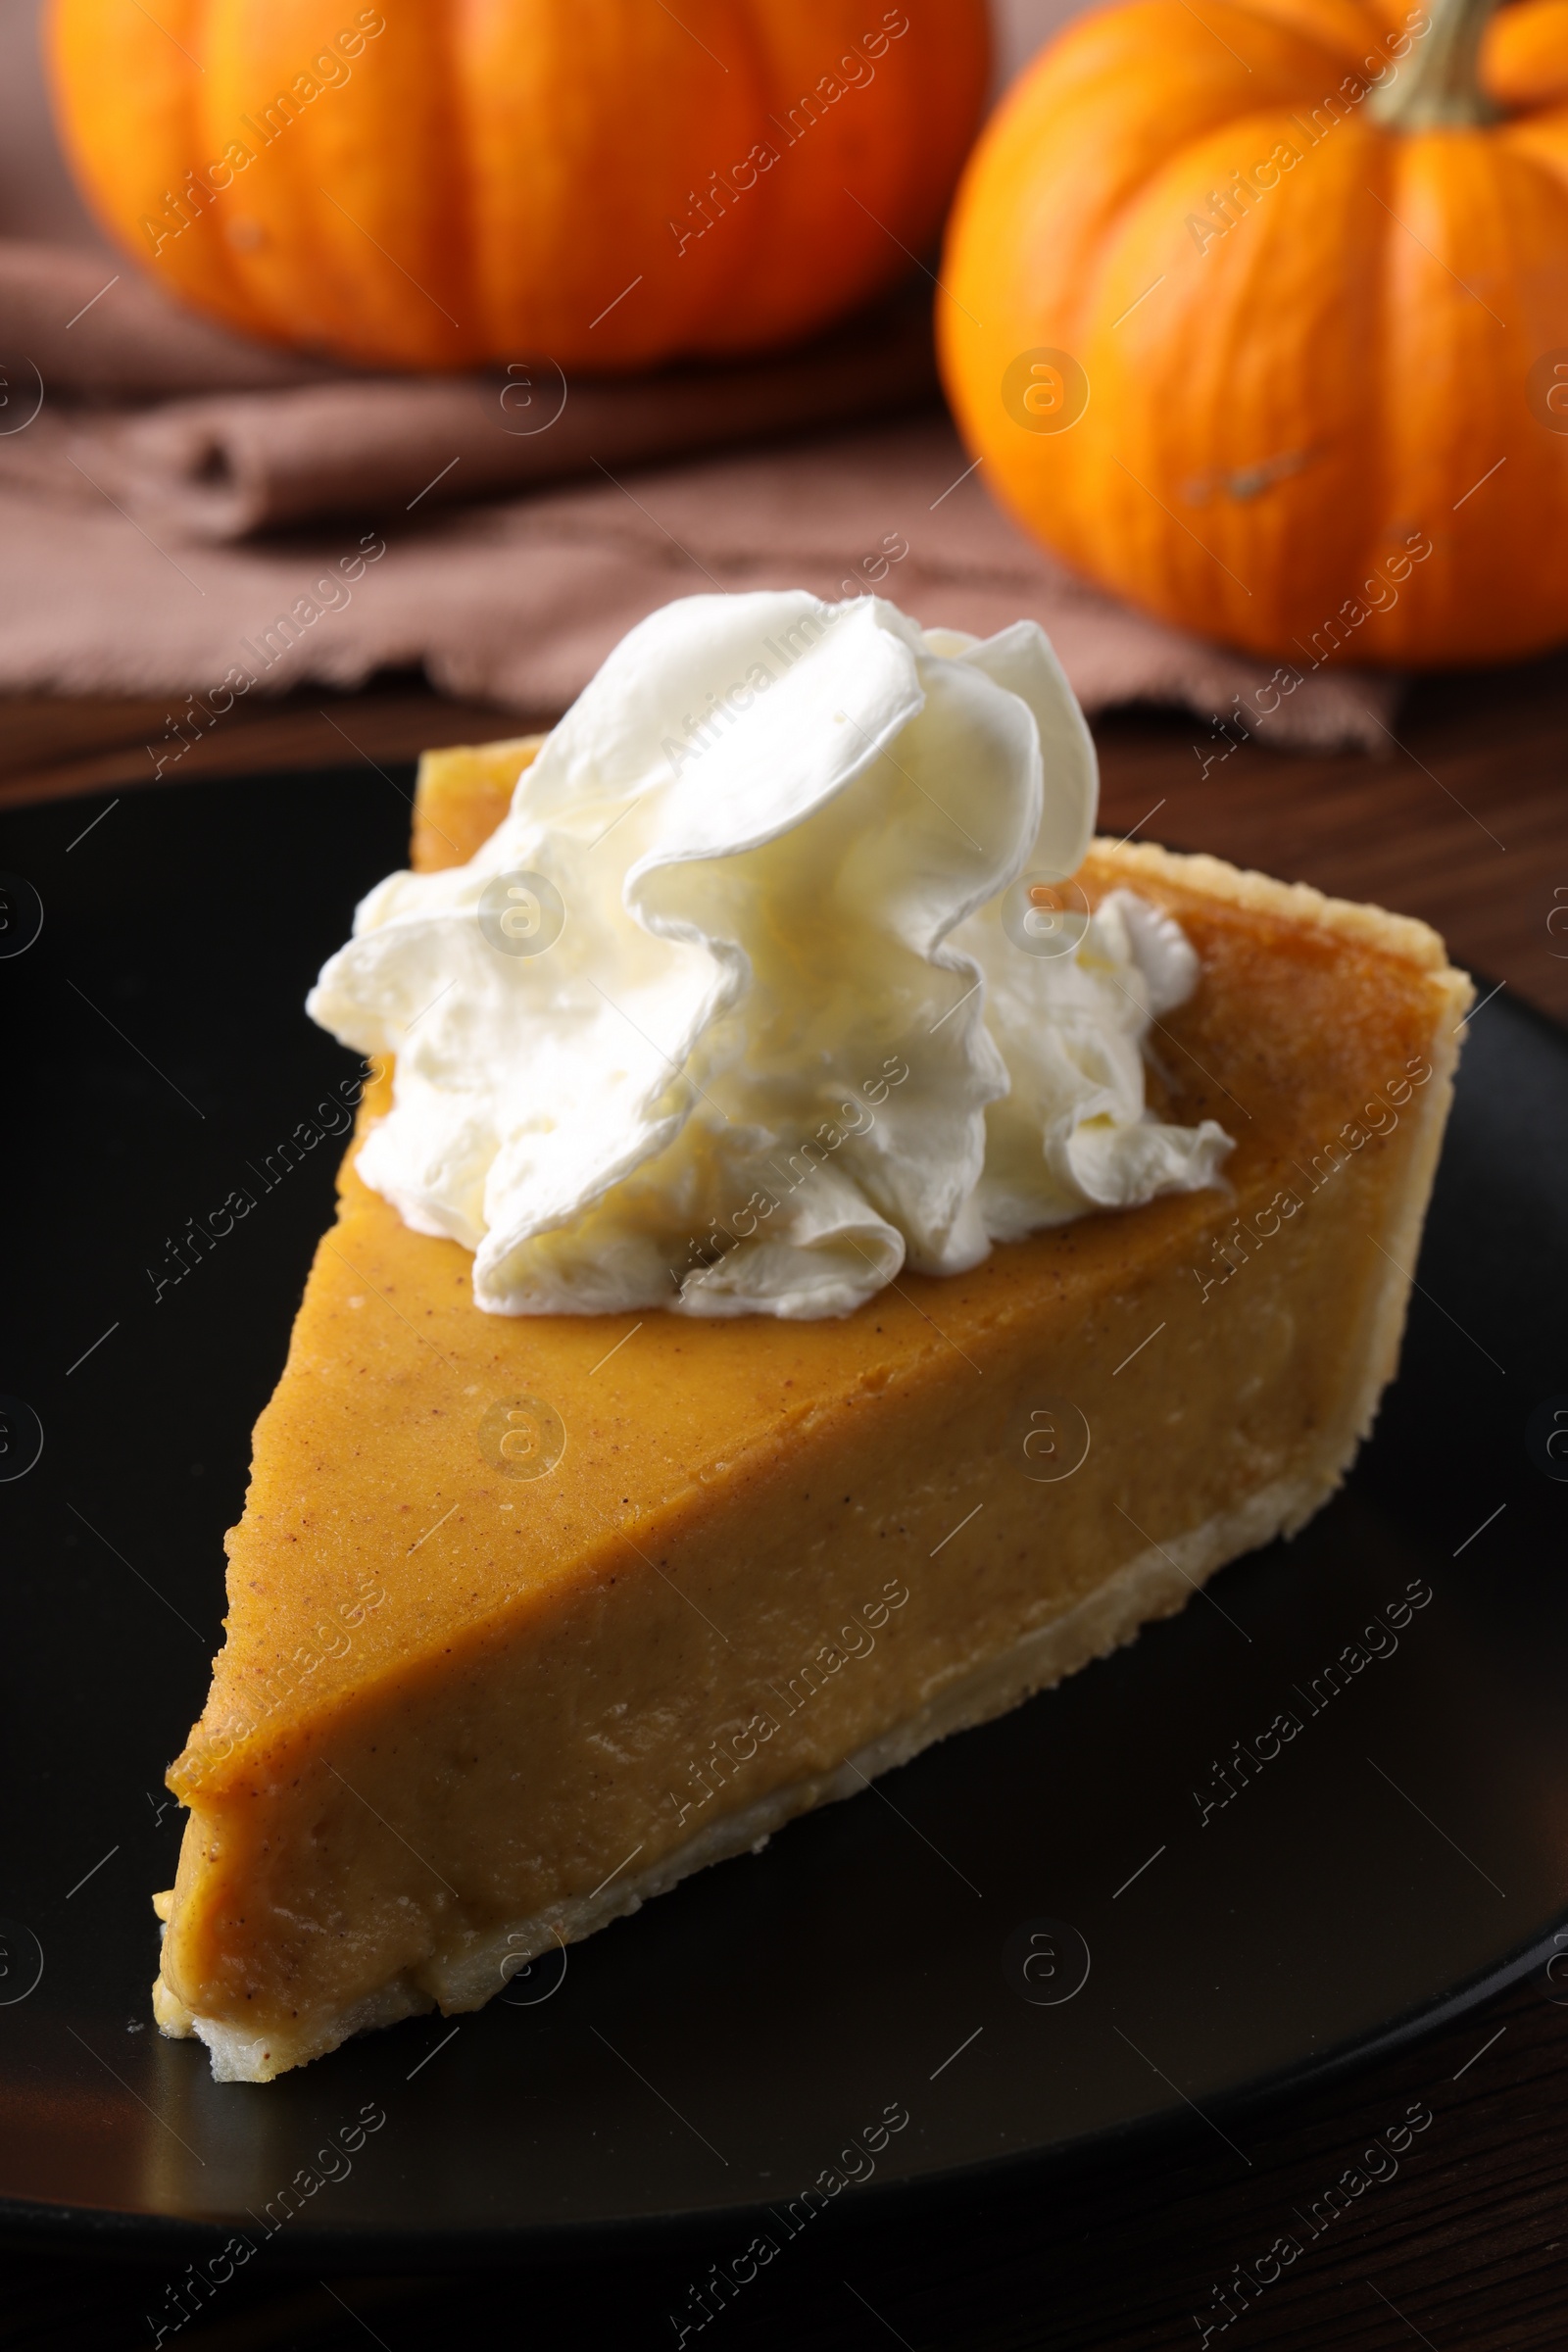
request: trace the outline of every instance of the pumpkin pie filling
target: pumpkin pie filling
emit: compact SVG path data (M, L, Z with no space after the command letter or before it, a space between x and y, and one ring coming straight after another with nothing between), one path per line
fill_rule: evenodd
M317 1252L277 1391L259 1421L245 1516L229 1538L227 1636L206 1709L169 1782L190 1811L154 1999L165 2032L201 2035L220 2080L266 2081L371 2025L481 2007L527 1959L624 1916L700 1866L759 1846L784 1823L1050 1685L1180 1606L1225 1561L1305 1522L1342 1480L1393 1372L1470 987L1425 925L1160 849L1095 842L1076 878L1090 908L1128 889L1177 920L1198 957L1198 986L1151 1036L1150 1103L1165 1121L1218 1121L1235 1140L1222 1182L1031 1233L956 1276L905 1273L841 1318L483 1312L466 1247L411 1228L355 1171L356 1154L392 1105L385 1068L367 1086L333 1226ZM426 758L416 803L416 868L465 860L501 819L531 742Z

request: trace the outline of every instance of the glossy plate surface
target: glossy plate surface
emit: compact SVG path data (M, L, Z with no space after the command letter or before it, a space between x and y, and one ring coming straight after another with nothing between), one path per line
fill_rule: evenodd
M266 1160L350 1064L299 1008L364 889L405 857L408 780L364 767L28 809L0 823L10 914L0 959L11 1115L0 1495L9 1806L0 1856L0 2219L144 2231L232 2222L297 2248L445 2252L505 2234L514 2245L786 2201L825 2172L909 2184L1199 2110L1244 2144L1245 2094L1388 2037L1548 1950L1568 1899L1568 1466L1551 1433L1568 1430L1568 1038L1499 995L1473 1024L1399 1375L1348 1488L1298 1539L1234 1565L1179 1616L1003 1721L941 1746L865 1795L791 1826L763 1853L708 1871L462 2021L415 2020L266 2087L214 2085L199 2046L165 2042L148 2023L157 1942L148 1895L172 1880L181 1819L161 1779L203 1700L222 1609L222 1533L241 1511L253 1421L275 1380L312 1249L329 1219L335 1143L299 1164L218 1248L154 1302L173 1243ZM1285 1712L1300 1731L1204 1817L1224 1761Z

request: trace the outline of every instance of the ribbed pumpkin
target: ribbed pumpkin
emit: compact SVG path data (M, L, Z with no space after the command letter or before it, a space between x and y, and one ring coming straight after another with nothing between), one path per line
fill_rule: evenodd
M1325 660L1424 665L1516 657L1568 632L1568 0L1520 0L1489 24L1490 0L1129 0L1072 24L1016 86L970 160L951 224L938 310L945 375L960 423L992 488L1037 537L1089 576L1154 613L1303 668Z
M57 111L78 182L110 229L172 290L238 328L381 366L440 368L548 355L564 366L611 372L683 354L739 355L806 336L896 278L936 234L983 102L988 59L985 0L387 0L383 8L316 0L54 0L49 40Z

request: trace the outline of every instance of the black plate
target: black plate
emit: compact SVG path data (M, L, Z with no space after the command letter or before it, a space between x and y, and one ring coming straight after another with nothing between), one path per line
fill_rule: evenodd
M347 934L356 896L405 855L405 784L365 770L132 794L12 814L0 829L0 862L38 894L42 934L0 965L13 1124L7 1332L0 1387L38 1416L42 1456L1 1487L10 1760L0 1909L0 2216L143 2232L230 2222L315 2258L351 2245L401 2260L735 2212L737 2241L789 2229L788 2200L818 2178L906 2185L1199 2112L1246 2157L1246 2094L1366 2049L1490 1988L1548 1945L1568 1898L1568 1492L1547 1449L1554 1403L1568 1416L1568 1039L1500 995L1476 1019L1425 1245L1400 1378L1348 1488L1302 1536L1227 1569L1208 1598L1003 1721L935 1749L868 1794L792 1826L765 1853L706 1872L470 2018L411 2022L268 2086L215 2086L199 2046L165 2042L148 2024L156 1940L148 1894L172 1881L180 1821L161 1775L202 1703L222 1607L220 1536L242 1507L252 1422L276 1377L308 1260L331 1208L328 1153L298 1166L185 1281L155 1295L187 1217L206 1215L349 1065L299 1009L319 961ZM1302 1731L1204 1820L1216 1767L1286 1709ZM1321 1704L1322 1676L1412 1585L1432 1594ZM25 1459L32 1425L13 1411L5 1465ZM7 946L24 939L32 902L13 889Z

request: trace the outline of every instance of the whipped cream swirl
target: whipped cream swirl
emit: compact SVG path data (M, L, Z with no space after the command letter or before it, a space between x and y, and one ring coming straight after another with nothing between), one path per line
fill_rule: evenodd
M843 1316L907 1268L954 1275L1033 1229L1211 1184L1230 1141L1218 1125L1165 1125L1147 1110L1141 1049L1151 1021L1192 993L1198 960L1176 922L1129 891L1113 892L1092 916L1068 882L1090 842L1099 789L1093 744L1043 631L1023 620L987 640L919 626L878 597L835 606L796 592L691 597L655 612L624 638L520 777L509 817L466 866L387 877L358 907L353 940L325 964L307 1009L347 1046L397 1057L392 1108L360 1150L358 1171L418 1232L453 1238L474 1253L473 1297L485 1310L517 1314L664 1308L693 1315Z

